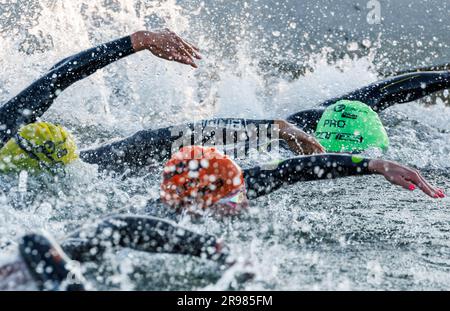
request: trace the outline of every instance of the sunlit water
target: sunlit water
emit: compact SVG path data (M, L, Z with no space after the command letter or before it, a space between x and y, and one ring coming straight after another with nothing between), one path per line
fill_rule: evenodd
M274 75L260 64L280 52L286 62L293 61L275 44L268 49L262 47L259 28L253 28L247 9L237 14L233 5L206 5L196 1L55 1L8 1L0 7L0 67L0 101L5 101L31 82L60 59L80 50L143 28L167 26L199 44L205 57L199 70L160 60L144 52L127 58L78 83L64 92L43 119L62 123L72 131L82 148L129 135L138 130L216 116L265 118L286 116L293 112L316 105L322 101L377 80L381 47L368 50L358 59L352 53L336 59L325 51L317 51L297 65L313 68L312 72L293 80L286 75ZM382 177L372 176L300 184L286 188L253 203L248 213L239 218L220 220L209 216L199 222L182 219L181 224L196 231L214 234L224 239L241 262L251 261L251 268L238 267L225 273L218 272L215 264L194 258L169 255L149 255L125 250L117 254L109 254L104 265L91 267L90 280L103 289L242 289L249 290L272 289L280 290L387 289L450 289L450 232L449 199L431 200L418 191L411 193L390 185ZM24 186L17 176L0 176L0 264L16 256L16 242L23 233L45 229L59 238L89 221L116 212L142 212L148 198L157 198L159 191L160 169L125 178L98 174L95 166L75 162L69 169L66 176L56 179L46 176L30 176ZM444 106L449 94L444 92L441 96L390 108L381 115L391 140L391 147L385 157L420 169L430 181L444 189L450 189L450 108ZM264 43L283 35L298 42L301 25L292 14L285 14L285 28L265 34ZM240 163L247 167L270 159L278 155L255 154ZM256 272L253 281L241 282L236 276L246 268ZM218 43L217 21L226 22L228 36ZM279 25L287 8L277 7L274 14ZM430 54L436 47L429 45Z

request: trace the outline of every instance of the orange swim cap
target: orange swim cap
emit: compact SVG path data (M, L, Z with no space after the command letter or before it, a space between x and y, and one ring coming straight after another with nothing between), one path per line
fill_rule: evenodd
M244 180L242 170L231 158L219 152L215 148L196 146L182 147L165 165L163 175L163 180L161 186L161 200L168 205L176 207L182 207L188 205L195 205L202 208L206 208L216 203L220 200L244 188Z

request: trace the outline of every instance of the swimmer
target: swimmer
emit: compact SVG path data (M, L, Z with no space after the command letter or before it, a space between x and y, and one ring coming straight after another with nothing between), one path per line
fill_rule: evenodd
M169 206L178 211L187 211L194 214L198 211L211 210L223 215L235 215L248 206L248 201L271 193L283 187L300 182L320 180L327 180L351 176L376 175L382 175L391 183L412 191L418 188L430 197L441 198L445 196L442 190L432 186L416 171L394 162L378 159L370 159L359 155L341 154L325 154L306 156L301 156L283 160L268 166L259 166L247 169L243 169L228 156L221 153L214 148L198 146L188 146L175 153L169 161L164 166L160 200L165 205Z
M54 291L80 291L93 289L83 276L80 264L91 262L100 263L106 250L111 249L129 248L140 252L173 254L195 256L216 262L220 269L227 268L234 264L229 251L222 241L211 235L198 234L165 220L153 217L126 215L117 215L108 217L94 224L90 224L71 234L59 244L49 234L26 234L19 242L19 252L17 259L0 267L0 290L16 290L20 288L26 289Z

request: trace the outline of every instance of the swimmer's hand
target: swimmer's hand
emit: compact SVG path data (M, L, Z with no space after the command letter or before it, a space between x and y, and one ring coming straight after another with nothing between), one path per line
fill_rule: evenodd
M309 135L297 127L290 123L284 120L276 120L274 123L278 125L279 131L279 138L285 140L289 146L292 151L300 155L305 155L320 154L325 153L325 149L313 136Z
M417 187L421 189L425 193L431 197L436 198L444 198L445 196L442 190L432 186L424 179L418 171L401 165L397 163L389 161L376 159L378 160L371 160L368 167L370 171L379 174L383 175L387 180L393 184L401 186L406 189L412 191Z
M201 59L201 56L197 47L186 41L173 32L168 29L164 29L156 32L144 31L139 31L131 35L131 39L133 48L136 52L144 50L148 50L156 56L170 61L174 61L192 66L193 68L198 68L193 59Z

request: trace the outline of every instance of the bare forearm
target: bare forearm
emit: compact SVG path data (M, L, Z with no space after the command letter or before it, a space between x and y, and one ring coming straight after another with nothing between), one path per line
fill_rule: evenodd
M152 33L148 31L137 31L130 36L132 46L135 52L138 52L147 49L149 42L155 39L152 39Z
M279 134L279 138L287 142L291 150L298 154L303 154L307 155L324 153L326 151L315 138L294 125L284 120L275 120L274 123L277 129Z

